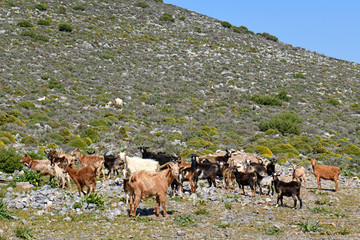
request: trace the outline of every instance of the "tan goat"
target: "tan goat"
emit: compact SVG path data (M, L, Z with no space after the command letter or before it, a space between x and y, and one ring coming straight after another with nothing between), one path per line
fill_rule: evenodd
M61 186L63 189L65 186L66 183L70 189L71 187L70 178L69 174L64 172L65 171L64 168L60 167L59 165L63 163L55 163L54 166L55 175L57 180L58 186L59 187Z
M167 193L168 188L172 181L178 178L179 174L179 168L178 163L170 162L165 164L168 168L159 172L154 173L150 173L146 171L142 170L133 173L128 181L124 187L129 191L130 195L130 216L136 216L137 207L140 202L141 198L148 198L156 195L157 206L156 211L157 216L160 216L160 204L162 205L163 211L164 216L168 216L165 206L165 200Z
M321 179L330 180L334 181L336 185L335 192L337 192L338 188L338 181L340 173L340 168L333 166L317 165L316 162L317 159L311 159L312 166L313 170L313 172L317 180L318 186L318 190L321 190Z
M59 152L58 157L60 158L65 157L67 161L69 164L74 162L75 159L72 155L64 153L65 152Z
M49 175L50 177L50 181L51 181L55 174L55 173L50 164L51 163L50 160L33 160L29 155L25 154L21 159L20 161L21 163L25 163L33 170L37 172L39 172L43 175Z
M301 183L303 180L305 188L306 190L306 179L305 168L302 167L298 169L296 167L298 166L295 164L291 164L293 168L293 176L292 180L300 181Z
M95 155L86 155L82 154L78 147L70 154L72 155L76 155L81 163L82 166L85 167L91 166L96 169L97 169L97 178L101 177L100 176L100 170L103 175L103 179L105 180L104 163L104 158L103 156Z
M74 169L72 168L72 164L67 164L64 172L69 174L70 176L76 184L78 189L79 196L81 196L81 192L84 194L88 195L92 184L92 189L91 191L94 193L96 186L96 169L95 169L91 166L84 167L80 169ZM83 187L86 186L87 188L87 193L83 192Z

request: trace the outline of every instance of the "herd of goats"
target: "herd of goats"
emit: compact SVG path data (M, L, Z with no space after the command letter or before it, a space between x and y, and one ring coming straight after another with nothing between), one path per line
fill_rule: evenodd
M67 154L53 150L45 151L48 156L48 160L34 160L26 154L21 158L21 163L27 164L32 170L40 172L44 175L50 175L50 182L55 176L59 187L70 186L70 177L77 186L79 195L84 194L88 195L90 191L95 192L96 180L102 174L105 181L106 177L104 168L108 168L108 178L111 173L119 175L119 169L123 175L123 185L126 196L126 202L130 197L130 216L136 216L136 210L141 199L155 196L157 204L156 213L160 217L160 204L162 205L164 216L168 216L165 206L165 199L170 185L173 195L177 191L181 196L184 190L183 182L188 180L191 193L195 193L199 179L207 179L209 186L216 185L216 178L221 177L225 189L233 187L235 180L245 195L244 186L249 186L251 190L251 196L255 196L257 187L259 188L259 193L263 194L263 187L269 188L267 194L274 194L274 188L277 194L277 205L283 205L283 196L293 197L295 209L298 199L302 208L302 200L300 196L300 190L303 181L306 188L304 167L298 168L293 163L293 179L289 183L279 179L279 175L275 170L277 159L265 160L255 155L239 151L219 151L212 155L203 156L191 155L191 162L186 162L180 157L174 157L162 152L155 153L148 151L148 147L139 147L142 157L128 156L126 152L120 152L119 156L109 155L102 156L93 154L84 155L77 147L71 154ZM313 172L317 180L319 190L321 190L321 184L320 179L332 180L336 183L335 193L338 189L338 182L340 171L339 167L320 165L316 165L316 159L311 159ZM73 167L77 157L82 167L78 169ZM82 191L85 185L87 188L87 192Z

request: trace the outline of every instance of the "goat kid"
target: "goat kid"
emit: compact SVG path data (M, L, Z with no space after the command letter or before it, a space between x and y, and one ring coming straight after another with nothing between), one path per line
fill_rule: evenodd
M68 173L73 180L77 186L79 195L80 198L81 196L81 191L84 195L88 195L90 192L91 186L92 184L92 193L96 192L95 191L96 185L96 169L95 169L91 166L84 167L80 169L74 169L72 168L72 164L66 164L64 173ZM85 185L87 187L87 191L86 193L82 190Z

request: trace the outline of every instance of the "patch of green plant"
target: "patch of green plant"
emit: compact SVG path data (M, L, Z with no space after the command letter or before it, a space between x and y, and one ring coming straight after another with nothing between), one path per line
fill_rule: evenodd
M46 11L47 9L47 8L46 4L42 3L38 3L40 4L36 4L34 7L39 10L42 11Z
M178 18L180 19L178 20L185 21L186 17L185 19L185 16L182 16Z
M262 32L264 33L259 33L257 34L264 37L268 40L270 40L276 42L278 41L278 38L277 37L270 34L266 32Z
M347 145L341 149L340 148L340 152L345 153L349 155L351 155L360 156L360 148L354 144L349 144Z
M18 104L18 106L26 109L31 109L35 108L35 104L30 101L26 100L24 101L20 101Z
M313 232L317 231L319 227L319 222L321 221L311 220L307 219L306 222L301 221L298 223L297 224L303 232Z
M198 210L194 212L194 214L199 215L208 215L209 213L210 212L206 209L200 208L202 209L198 209Z
M223 229L231 227L230 226L230 224L229 223L225 223L222 222L215 224L218 228L222 228Z
M29 116L29 120L30 118L31 122L35 123L33 122L45 122L49 120L49 117L43 113L38 111L35 112Z
M22 138L20 142L26 144L34 144L38 143L37 139L35 137L31 136L26 136Z
M299 79L305 79L305 76L301 73L294 73L293 76L294 78Z
M231 28L232 26L233 25L226 21L220 21L220 23L223 27L227 28Z
M310 190L309 192L314 194L317 195L326 196L330 194L326 192L323 192L315 190Z
M238 27L234 26L233 25L232 30L237 33L252 34L252 35L255 34L255 33L247 28L248 27L242 26Z
M7 205L3 203L2 199L0 202L0 219L5 219L9 220L13 219L12 215L12 211L11 213L7 208Z
M340 212L336 212L333 214L337 217L342 218L346 218L349 217L345 214Z
M340 104L339 100L338 100L334 98L330 98L325 102L331 105L336 106Z
M43 175L39 172L38 174L36 171L25 169L23 175L18 175L16 179L17 182L28 182L36 187L39 187L43 185L44 184L44 180L40 177Z
M271 151L275 154L281 154L281 153L285 154L289 157L295 157L299 156L300 153L291 145L289 144L279 144L272 147L271 146Z
M99 58L108 60L109 59L114 59L114 56L109 54L102 54L104 55L100 55Z
M82 132L81 137L83 138L88 137L90 138L92 142L96 142L100 141L100 135L97 130L94 129L94 128L88 127L90 128L87 128Z
M353 177L354 175L350 169L344 168L342 169L341 170L340 176L341 175L342 176Z
M264 228L264 231L266 235L272 235L270 236L277 235L279 233L283 232L283 230L277 227L273 226L272 227L266 228Z
M28 28L33 27L33 25L30 21L26 20L22 20L18 22L17 25L17 26L21 27L25 27Z
M86 149L87 145L88 146L86 142L87 141L82 140L84 139L78 138L77 139L73 139L68 142L67 145L77 148L84 149L82 150Z
M255 103L263 105L276 106L282 106L282 102L279 98L268 96L257 94L256 94L251 97L251 98Z
M187 227L195 224L195 220L192 216L188 215L184 215L180 216L176 216L174 220L174 224L185 227Z
M51 25L51 21L47 19L39 19L37 22L38 25L46 26L50 26Z
M158 19L161 21L175 22L175 21L174 17L170 14L169 13L165 13Z
M0 131L0 137L5 137L9 143L14 143L16 142L16 138L9 132L5 131Z
M274 115L268 122L262 121L259 124L259 128L260 130L265 132L269 129L276 129L284 135L285 134L292 134L299 135L301 132L300 124L302 123L302 119L294 112L290 111L291 112L285 112L278 114Z
M315 204L318 205L331 205L328 201L316 200L315 199Z
M22 165L20 162L21 157L14 148L10 147L11 148L7 148L3 146L0 146L0 170L6 173L12 173L16 170L20 170L22 169Z
M263 157L268 157L270 158L273 154L272 152L268 147L264 146L260 145L262 146L257 146L256 149L257 152L261 154L259 155L265 156Z
M201 126L201 131L203 132L205 136L213 136L218 134L218 129L216 127L208 126L203 126L202 128Z
M227 201L225 201L224 205L226 209L231 210L233 208L231 202Z
M62 23L60 24L59 25L59 31L66 32L71 32L73 31L73 27L69 24L67 23Z
M104 210L105 208L105 197L100 195L96 193L90 193L88 196L84 195L79 202L75 202L73 205L74 208L82 208L84 204L84 203L91 204L89 203L96 204L97 208Z
M341 235L346 235L350 234L350 231L349 231L345 228L338 230L333 233Z
M79 4L72 6L72 9L78 11L85 11L85 7L83 5Z
M182 202L186 201L182 198L178 196L174 196L176 197L172 197L171 200L178 202Z
M281 100L286 101L291 101L289 100L292 98L288 97L287 93L288 95L287 91L281 91L275 96Z
M194 137L190 139L186 142L186 143L188 147L193 147L197 149L202 148L207 148L213 145L214 144L200 137Z
M314 208L309 208L309 211L312 213L321 213L319 214L324 213L331 213L331 211L325 208L321 207L312 207Z
M138 2L134 5L137 7L146 8L150 7L150 5L144 2Z
M32 233L32 230L26 227L24 227L18 226L17 228L16 226L15 233L16 237L24 239L30 240L34 239L34 237Z

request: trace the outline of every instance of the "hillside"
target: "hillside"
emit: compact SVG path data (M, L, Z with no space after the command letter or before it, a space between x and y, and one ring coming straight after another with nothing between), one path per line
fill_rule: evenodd
M118 152L125 147L133 154L138 152L137 147L145 145L156 151L163 151L187 157L193 151L203 154L226 148L243 149L268 156L272 154L283 160L314 156L349 169L358 173L360 123L360 65L329 57L255 34L243 27L229 25L218 20L154 0L140 1L119 0L97 1L54 1L38 2L21 0L1 1L0 14L1 79L0 108L1 143L23 152L40 150L39 155L44 148L59 147L67 151L77 146L89 150ZM266 124L278 114L289 114L277 125ZM117 98L123 99L123 106L119 109L110 104ZM296 119L290 123L285 119Z

